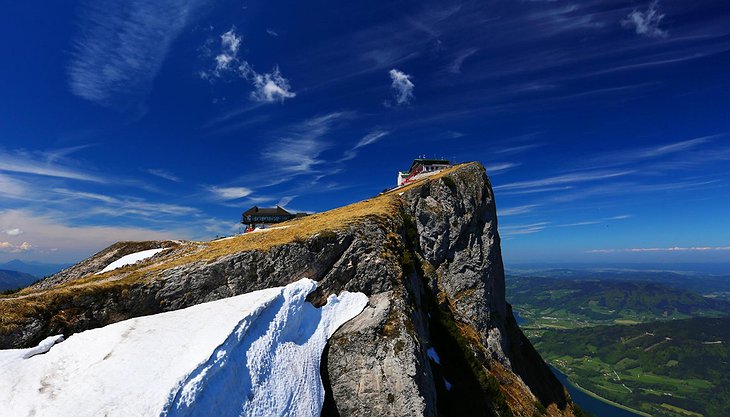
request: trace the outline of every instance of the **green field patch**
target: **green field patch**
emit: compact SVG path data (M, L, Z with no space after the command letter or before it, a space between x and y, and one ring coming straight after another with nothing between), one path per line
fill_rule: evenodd
M639 366L639 362L637 360L630 358L623 358L615 364L615 368L618 370L625 370L635 368Z
M702 414L683 409L684 408L677 407L666 403L662 403L660 406L665 409L678 414L685 416L691 416L704 417Z

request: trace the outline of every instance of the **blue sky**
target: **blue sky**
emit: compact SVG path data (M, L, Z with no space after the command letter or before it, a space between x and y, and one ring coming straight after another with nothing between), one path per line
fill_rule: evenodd
M0 260L77 261L117 240L161 238L207 239L236 232L241 211L253 205L281 205L293 211L320 211L367 198L394 184L397 173L419 155L446 157L457 162L480 160L487 168L496 193L505 262L701 262L730 260L730 111L730 5L721 1L574 1L378 2L157 0L48 2L12 2L3 6L0 78Z

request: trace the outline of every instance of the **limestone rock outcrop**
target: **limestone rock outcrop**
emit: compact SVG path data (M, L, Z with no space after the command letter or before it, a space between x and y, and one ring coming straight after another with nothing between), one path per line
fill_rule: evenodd
M495 416L574 415L574 407L565 391L517 326L505 297L504 274L493 191L482 165L475 163L461 165L415 183L352 206L353 218L338 222L328 221L329 212L287 222L288 229L271 230L254 237L244 236L225 241L136 243L134 248L170 247L151 260L92 278L103 265L133 250L121 243L41 283L26 293L0 300L0 308L28 309L1 321L0 348L31 346L51 334L68 334L133 317L177 309L264 288L289 284L305 276L319 282L319 287L308 299L316 305L322 304L328 295L346 290L364 292L370 303L360 315L343 326L331 337L322 362L322 377L327 390L323 415L380 416L491 415ZM279 239L260 248L246 244L244 239ZM347 215L349 206L337 210L336 216ZM361 207L379 207L371 213Z

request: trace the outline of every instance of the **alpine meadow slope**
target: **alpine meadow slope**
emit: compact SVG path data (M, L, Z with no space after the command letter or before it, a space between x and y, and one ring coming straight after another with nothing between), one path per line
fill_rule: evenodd
M365 294L369 299L363 311L332 334L323 353L320 372L325 392L322 414L346 416L372 415L397 416L475 415L498 416L570 416L582 414L517 325L505 297L505 284L493 191L483 166L475 162L456 166L406 186L351 205L286 222L287 227L208 242L167 241L155 242L121 242L25 290L0 298L0 349L32 347L50 335L70 335L136 317L176 310L263 289L285 286L306 277L318 284L306 299L317 307L325 306L330 296L348 292ZM104 267L126 255L162 248L167 249L136 263L98 274Z

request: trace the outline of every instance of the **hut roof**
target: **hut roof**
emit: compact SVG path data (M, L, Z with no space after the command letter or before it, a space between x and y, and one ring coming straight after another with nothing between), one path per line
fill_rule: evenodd
M277 205L275 208L259 208L258 206L254 206L242 214L245 216L249 216L253 215L262 216L273 216L288 215L292 215L289 212Z

